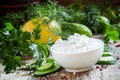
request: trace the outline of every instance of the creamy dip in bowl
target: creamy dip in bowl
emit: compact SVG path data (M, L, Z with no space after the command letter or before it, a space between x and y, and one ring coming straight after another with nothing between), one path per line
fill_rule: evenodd
M92 68L97 62L101 56L103 52L104 46L104 44L102 40L88 37L85 35L80 35L76 33L73 35L69 36L67 40L64 40L60 39L55 42L55 44L51 47L51 51L53 59L55 59L56 62L64 68L65 68L66 71L73 72L79 72L88 70Z

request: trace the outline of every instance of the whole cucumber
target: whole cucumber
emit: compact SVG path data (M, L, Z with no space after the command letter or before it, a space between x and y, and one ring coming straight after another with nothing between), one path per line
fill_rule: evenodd
M62 31L71 31L69 32L73 33L83 34L89 37L93 36L92 35L92 31L85 25L77 23L63 22L61 23L62 27Z

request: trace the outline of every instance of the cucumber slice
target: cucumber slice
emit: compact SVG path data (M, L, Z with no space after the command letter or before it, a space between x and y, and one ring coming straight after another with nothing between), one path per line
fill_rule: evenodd
M103 52L102 57L111 56L113 55L112 52Z
M53 67L48 70L44 71L42 71L36 70L34 73L35 76L39 76L49 74L53 72L58 70L59 68L60 70L60 66L58 64L54 64Z
M99 61L98 60L97 64L115 64L115 58L114 60L113 56L108 56L106 57L101 57Z
M43 64L39 67L36 69L40 71L44 71L48 70L53 67L53 63L45 63Z
M35 63L33 63L31 64L26 66L27 69L31 70L35 70L36 68L36 67Z

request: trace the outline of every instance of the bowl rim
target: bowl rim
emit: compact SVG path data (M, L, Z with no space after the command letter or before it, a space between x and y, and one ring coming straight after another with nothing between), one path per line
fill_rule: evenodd
M67 54L65 55L72 54L82 54L87 52L91 52L98 49L103 48L104 48L104 42L102 40L98 39L96 40L100 40L99 41L101 44L102 45L94 49L88 50L81 52L83 51L79 52L75 53L77 52L74 53L65 53L57 51L54 50L53 47L50 48L51 52L51 54Z

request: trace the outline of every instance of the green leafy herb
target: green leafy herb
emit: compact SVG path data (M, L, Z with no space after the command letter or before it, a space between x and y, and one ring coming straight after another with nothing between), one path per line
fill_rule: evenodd
M107 43L111 40L115 41L119 40L119 35L120 35L117 29L112 27L112 25L107 25L106 28L106 30L104 34L105 34L104 41L106 43Z
M28 14L28 19L36 17L42 17L46 16L50 18L50 19L54 19L62 21L65 20L69 20L71 18L67 12L68 11L67 8L66 8L63 6L57 5L59 4L55 1L50 1L50 0L46 3L38 4L28 7L27 8L25 11L25 14Z
M74 34L70 31L66 30L62 32L61 36L63 40L67 40L67 39L69 36L70 35Z
M29 55L33 53L34 52L30 49L29 45L30 47L30 43L26 40L30 40L31 34L27 32L23 32L20 30L15 29L12 25L12 24L8 22L9 23L4 24L6 25L6 27L0 30L0 39L1 37L0 44L0 54L1 52L0 56L1 60L2 58L3 64L5 67L5 72L8 73L12 71L12 70L16 70L16 68L21 66L22 65L22 61L20 56L25 55Z
M101 9L99 5L89 5L85 7L83 7L83 11L84 11L86 17L83 19L82 23L88 26L92 31L92 32L97 33L99 33L101 30L101 26L97 21L97 16L101 15Z
M41 24L37 25L35 29L33 31L33 35L34 39L40 39L41 38L40 31L41 33L40 25Z
M9 13L4 16L0 17L0 25L1 23L3 27L4 25L4 23L9 22L18 29L19 29L19 26L24 23L26 19L24 18L26 18L24 12L20 12L16 13Z
M40 66L43 61L46 61L49 56L49 54L50 52L47 44L40 42L42 43L39 43L36 47L36 53L34 54L36 58L36 63L35 61L36 66Z

